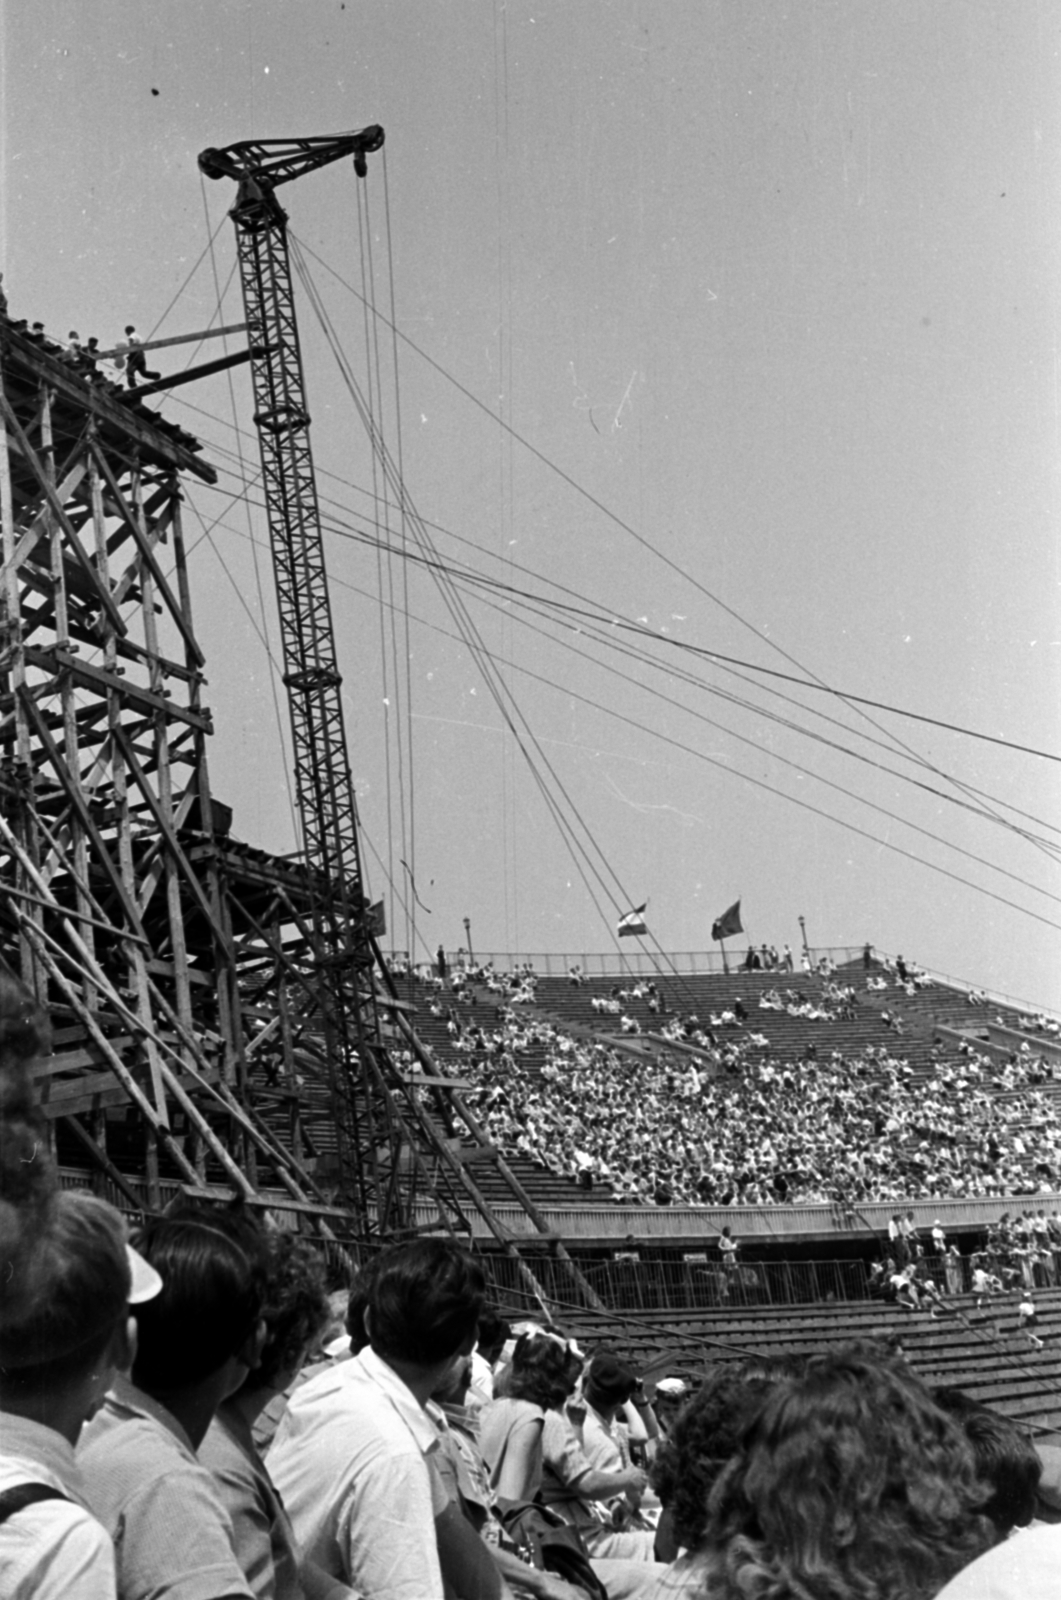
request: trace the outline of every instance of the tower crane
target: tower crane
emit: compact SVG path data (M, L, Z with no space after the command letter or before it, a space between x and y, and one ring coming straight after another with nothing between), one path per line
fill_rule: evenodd
M366 973L373 963L337 655L310 438L310 426L288 248L287 216L275 197L278 186L348 156L363 177L367 156L384 143L381 127L329 137L244 142L200 153L198 166L207 177L236 179L237 197L232 210L250 346L258 352L251 362L255 412L279 615L283 668L292 736L295 785L313 913L313 953L344 1199L359 1213L363 1232L370 1232L373 1217L388 1227L410 1219L379 1216L380 1158L395 1169L399 1158L392 1129L376 1126L382 1086L369 1082L368 1058L380 1032Z
M471 1155L492 1162L582 1299L599 1306L600 1301L455 1088L449 1088L405 1018L379 950L362 872L356 804L351 775L310 437L310 426L288 249L287 216L276 197L277 187L336 161L351 159L358 178L366 177L367 157L383 147L384 130L375 124L356 131L301 139L250 141L204 150L197 159L205 177L237 181L233 218L251 355L251 370L294 751L295 780L313 912L313 964L329 1074L343 1192L364 1238L407 1233L417 1228L414 1203L418 1185L429 1190L438 1224L468 1230L462 1204L471 1203L541 1304L543 1291L469 1171L469 1153L456 1150L444 1130L456 1128L473 1141ZM380 1011L421 1061L439 1119L429 1116L408 1076L397 1071L387 1048Z

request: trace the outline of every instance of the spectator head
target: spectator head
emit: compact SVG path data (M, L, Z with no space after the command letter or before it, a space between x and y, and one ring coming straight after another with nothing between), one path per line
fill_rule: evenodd
M350 1296L348 1289L332 1291L327 1297L328 1307L328 1315L326 1323L319 1333L316 1345L311 1354L322 1352L328 1353L328 1347L346 1335L346 1321Z
M386 1249L375 1261L366 1286L367 1302L366 1325L373 1351L389 1364L399 1363L425 1369L448 1362L466 1347L470 1354L484 1298L485 1282L481 1269L468 1252L448 1239L428 1238Z
M1006 1538L1014 1528L1027 1526L1035 1516L1042 1462L1026 1433L1009 1418L977 1402L956 1388L938 1387L932 1390L934 1401L959 1424L971 1446L980 1478L993 1492L982 1510L995 1526L999 1540Z
M661 1427L669 1433L675 1419L684 1406L689 1396L688 1387L684 1379L675 1375L669 1375L657 1381L654 1403L654 1410Z
M965 1435L908 1370L860 1351L841 1350L810 1359L804 1375L775 1385L743 1430L737 1450L711 1490L704 1546L707 1588L721 1600L756 1594L811 1594L824 1600L852 1600L856 1596L903 1596L903 1600L930 1600L948 1580L993 1542L994 1528L981 1511L985 1497Z
M243 1385L245 1389L283 1389L296 1375L311 1347L325 1328L329 1317L329 1305L322 1262L319 1255L308 1242L291 1233L277 1233L267 1237L267 1275L262 1316L265 1323L265 1338L257 1367L250 1371Z
M520 1334L513 1351L511 1363L504 1375L504 1393L508 1398L524 1399L541 1406L543 1410L556 1409L563 1405L573 1391L583 1368L583 1357L574 1344L556 1332L535 1328Z
M248 1368L257 1362L268 1272L267 1236L243 1206L217 1206L183 1201L166 1215L148 1222L135 1239L138 1250L161 1275L164 1289L138 1316L138 1348L132 1372L134 1382L150 1394L166 1394L190 1388L216 1374L227 1362L237 1359Z
M442 1375L432 1392L432 1398L441 1405L464 1406L472 1379L471 1356L460 1358L450 1364Z
M640 1380L635 1368L609 1349L600 1349L594 1353L583 1376L583 1392L587 1401L596 1410L602 1412L620 1407L630 1399L639 1387Z
M108 1203L86 1192L57 1193L43 1221L32 1224L20 1266L6 1280L0 1315L0 1397L16 1405L20 1398L60 1389L94 1368L109 1369L126 1359L131 1349L127 1323L129 1303L145 1299L159 1288L157 1276L128 1252L122 1218ZM4 1234L9 1240L13 1230L5 1224ZM136 1284L130 1266L136 1265Z
M501 1316L496 1307L485 1304L480 1314L477 1337L477 1347L480 1355L491 1365L498 1359L505 1344L511 1336L511 1327L507 1320Z
M350 1354L355 1355L368 1346L369 1340L366 1324L366 1314L369 1304L368 1290L372 1269L372 1263L362 1267L352 1281L346 1310L345 1327L350 1339Z
M720 1371L683 1405L672 1423L666 1440L660 1446L651 1468L652 1483L663 1505L670 1510L677 1542L692 1550L699 1545L706 1527L708 1496L718 1475L737 1448L742 1429L773 1385L773 1380L757 1371L750 1373L742 1368Z

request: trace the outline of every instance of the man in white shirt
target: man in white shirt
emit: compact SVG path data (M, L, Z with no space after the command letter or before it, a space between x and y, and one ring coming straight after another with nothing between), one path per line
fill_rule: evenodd
M268 1456L268 1467L305 1555L331 1576L376 1600L444 1600L443 1566L458 1592L490 1599L506 1592L483 1543L453 1507L433 1460L439 1448L439 1436L424 1407L456 1360L469 1357L485 1292L481 1271L469 1255L447 1239L426 1239L385 1251L370 1270L363 1290L364 1328L371 1343L350 1360L324 1370L295 1390ZM356 1345L361 1330L349 1327Z

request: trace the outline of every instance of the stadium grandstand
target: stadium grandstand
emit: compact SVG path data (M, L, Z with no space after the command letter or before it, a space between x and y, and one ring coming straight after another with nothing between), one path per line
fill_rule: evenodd
M1061 1041L1057 1019L1021 1011L878 952L814 950L800 970L674 971L648 978L592 957L446 956L444 970L391 957L392 972L439 1069L458 1079L497 1147L556 1234L567 1240L602 1307L578 1311L560 1277L548 1274L569 1319L600 1337L602 1324L653 1361L665 1354L684 1371L754 1352L806 1351L823 1343L888 1332L935 1383L975 1384L984 1399L1044 1428L1061 1425L1058 1354L1049 1347L1061 1332L1061 1231L1057 1099L1061 1086ZM1049 1339L1041 1352L1020 1336L1017 1304L1034 1287ZM485 1161L478 1180L513 1228L526 1228ZM979 1271L993 1279L988 1294L976 1294ZM723 1231L739 1245L735 1255L720 1247Z

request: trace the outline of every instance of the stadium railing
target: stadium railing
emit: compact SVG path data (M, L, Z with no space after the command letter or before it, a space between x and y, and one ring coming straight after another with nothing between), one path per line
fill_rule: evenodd
M579 1255L577 1267L608 1311L626 1311L756 1307L868 1299L868 1276L862 1261L746 1262L727 1270L714 1253L690 1252L680 1260L590 1259ZM547 1295L563 1299L571 1294L571 1283L561 1264L549 1258L535 1258L531 1267ZM524 1287L517 1266L508 1257L488 1257L488 1270L498 1294L518 1295Z
M763 1242L820 1237L887 1238L889 1218L897 1211L913 1210L915 1227L924 1235L938 1220L947 1232L960 1228L985 1229L1005 1213L1043 1207L1049 1212L1061 1205L1061 1196L1041 1194L978 1199L931 1198L856 1203L853 1207L817 1202L757 1207L707 1208L662 1207L642 1208L623 1205L562 1207L543 1204L540 1210L551 1231L571 1244L609 1243L619 1249L626 1240L677 1245L715 1238L727 1224L735 1237ZM522 1242L531 1242L536 1231L530 1219L517 1207L497 1203L492 1209L506 1231ZM477 1240L491 1237L485 1221L472 1215L472 1235ZM416 1222L422 1227L430 1226L433 1214L429 1206L416 1207Z
M748 942L738 940L727 953L725 965L720 951L666 952L621 949L604 952L557 952L545 953L476 951L470 959L477 966L492 965L496 972L511 972L529 964L537 976L564 977L577 965L585 978L666 978L670 975L735 975L740 973ZM1054 1020L1061 1020L1061 1013L1036 1001L999 990L969 984L969 980L915 963L916 968L936 984L963 994L973 991L985 1001L1035 1015L1041 1012ZM861 968L864 946L809 947L808 954L815 970L823 957L839 969ZM886 962L894 964L895 954L873 946L874 969ZM445 952L451 970L469 956L464 949ZM408 965L408 952L395 950L388 953L388 959ZM801 948L793 947L795 977L801 976ZM414 964L421 970L434 964L424 959ZM774 969L780 979L788 975L780 969Z

